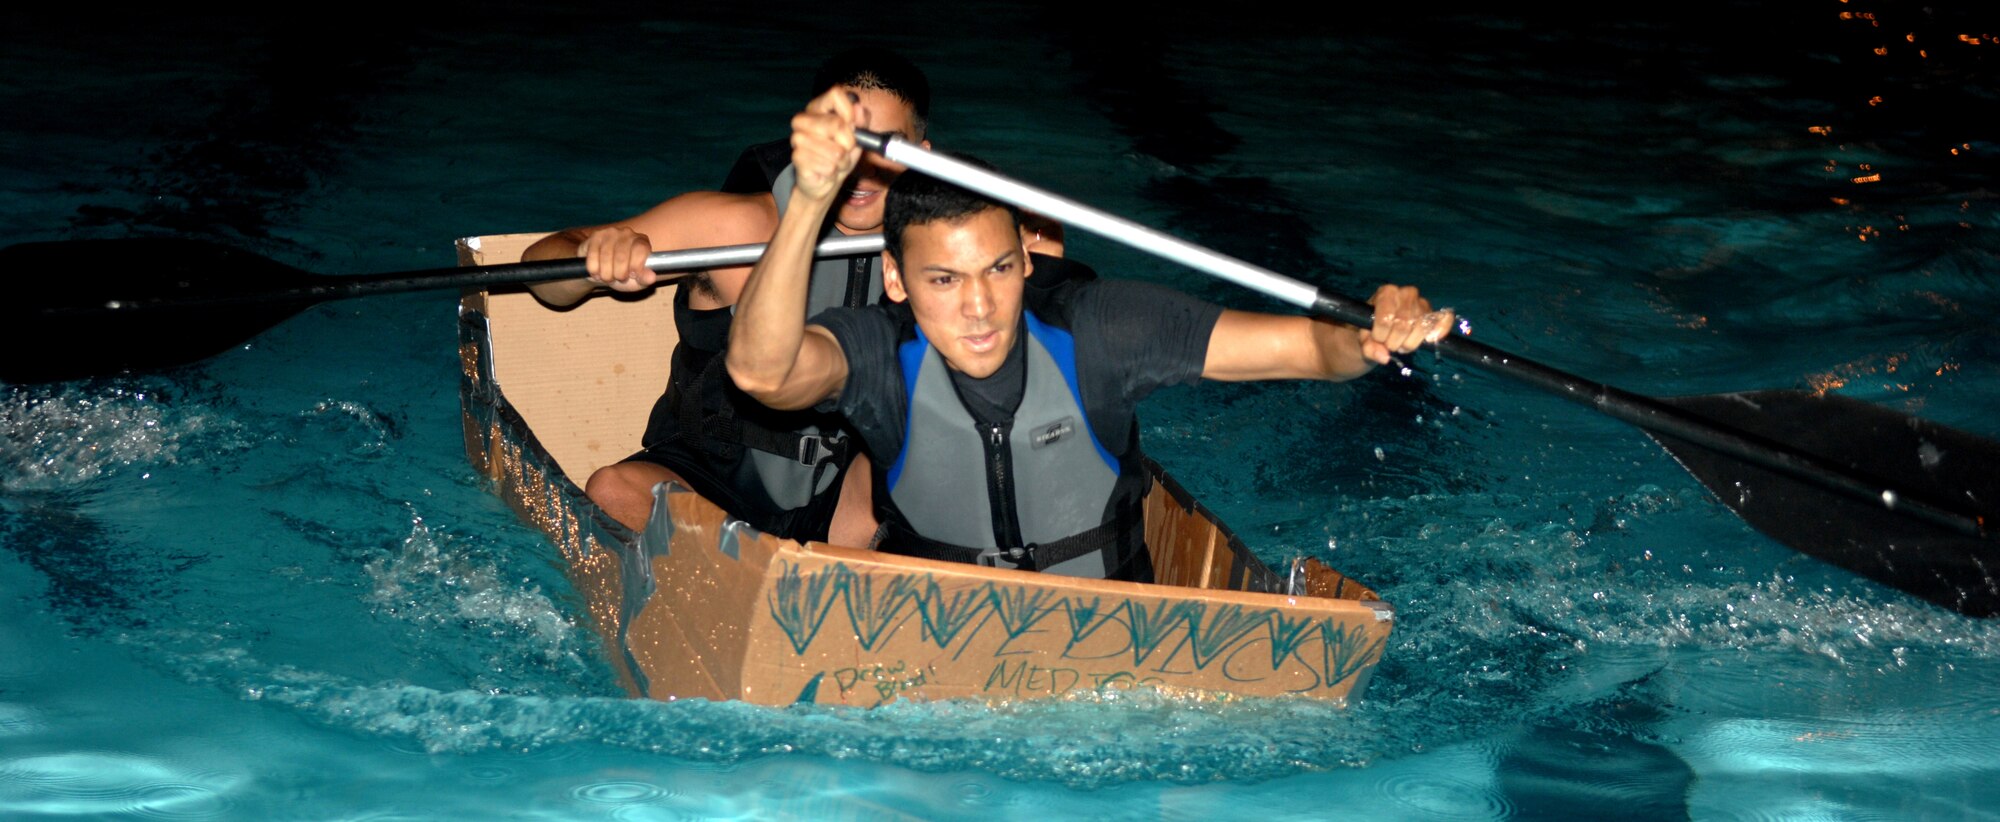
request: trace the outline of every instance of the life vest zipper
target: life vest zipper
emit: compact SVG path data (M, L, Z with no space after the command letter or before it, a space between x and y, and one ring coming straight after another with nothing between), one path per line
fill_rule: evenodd
M1023 547L1026 543L1022 537L1015 500L1014 485L1012 477L1011 450L1008 446L1008 433L1012 420L1003 423L980 424L984 434L982 438L986 453L988 494L996 548L1004 549Z
M862 256L850 258L845 298L843 305L850 308L862 307L868 305L873 295L867 292L872 279L871 265L873 258Z

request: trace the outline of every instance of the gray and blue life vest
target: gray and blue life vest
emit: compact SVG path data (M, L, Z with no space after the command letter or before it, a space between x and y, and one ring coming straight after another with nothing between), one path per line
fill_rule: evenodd
M724 369L727 323L706 323L700 339L690 339L684 323L682 343L703 350L700 357L678 358L673 378L677 392L675 410L683 435L692 437L709 454L726 459L744 456L743 470L738 472L740 483L746 470L776 506L787 511L804 507L817 495L831 491L839 473L828 468L844 464L850 442L831 420L812 412L773 412L735 389ZM860 307L877 301L883 292L880 254L872 253L848 258L814 259L805 317L835 306ZM780 217L785 213L795 177L789 165L778 176L771 189ZM829 219L821 238L839 231ZM683 375L682 364L700 364ZM677 323L686 311L677 303Z
M879 476L878 501L888 533L882 551L1075 576L1103 578L1143 550L1137 504L1119 480L1126 466L1101 442L1091 427L1079 387L1073 336L1023 311L1026 383L1011 421L987 425L975 419L960 399L948 366L919 330L898 351L908 401L903 444L894 463Z

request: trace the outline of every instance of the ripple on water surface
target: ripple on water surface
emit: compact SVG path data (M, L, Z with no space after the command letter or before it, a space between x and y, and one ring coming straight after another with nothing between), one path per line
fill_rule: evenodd
M232 776L192 770L182 770L163 760L122 754L81 752L20 758L0 762L0 812L76 816L125 815L163 819L210 819L226 817L234 806L228 795L236 781Z
M1367 784L1373 800L1363 799L1362 805L1374 805L1382 816L1445 820L1499 820L1509 818L1512 812L1508 799L1491 780L1494 763L1484 752L1469 746L1439 752L1436 757L1448 761L1425 768L1402 767L1395 764L1388 765Z

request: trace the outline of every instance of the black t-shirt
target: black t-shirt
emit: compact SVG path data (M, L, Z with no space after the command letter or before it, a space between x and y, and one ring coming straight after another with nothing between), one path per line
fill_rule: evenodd
M777 177L791 161L791 148L789 138L785 138L746 147L726 177L720 190L727 193L748 194L771 193Z
M1134 441L1135 405L1159 387L1199 380L1214 325L1222 308L1162 286L1130 281L1098 280L1078 263L1063 264L1085 270L1050 288L1027 288L1025 306L1046 324L1070 331L1075 341L1079 388L1089 422L1101 443L1119 455ZM904 305L888 304L855 309L837 308L823 312L811 321L828 329L841 346L850 367L844 391L821 408L840 411L880 466L892 465L901 452L908 399L896 349L915 335L914 317ZM1017 346L999 372L981 381L953 372L954 382L974 413L1010 412L1018 405L1024 380L1018 348L1023 336L1017 334ZM1030 283L1042 275L1043 258L1037 258L1037 270Z

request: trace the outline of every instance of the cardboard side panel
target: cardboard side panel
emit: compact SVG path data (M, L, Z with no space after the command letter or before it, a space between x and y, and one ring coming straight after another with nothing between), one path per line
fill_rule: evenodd
M499 493L523 519L550 537L564 561L568 578L583 599L592 629L606 642L611 662L622 687L632 694L640 691L632 662L620 651L618 638L623 621L623 572L616 549L631 535L615 523L592 516L595 510L534 445L532 435L502 399L481 380L469 379L461 385L465 439L474 465L497 483ZM471 350L473 359L483 360L484 317L468 310L461 315L462 348Z
M763 569L730 555L737 543L766 538L738 524L730 525L723 511L693 493L677 489L666 495L664 508L656 506L656 520L662 511L671 518L672 531L667 550L652 556L654 592L643 613L647 618L670 622L685 644L700 656L702 666L727 698L736 698L742 687L741 674L750 626L749 600L763 576ZM637 654L643 637L635 631L631 640ZM663 691L656 685L653 696L682 695Z
M516 262L520 260L525 249L543 237L547 236L548 232L529 232L525 233L499 234L462 238L455 243L460 265L487 265Z
M1309 596L1360 601L1380 601L1379 595L1371 589L1314 559L1308 559L1304 566L1306 581L1305 593Z
M483 310L495 330L492 356L497 385L572 481L582 486L594 470L637 452L650 410L665 388L672 351L679 339L671 316L675 286L663 286L639 297L601 293L563 310L551 309L523 289L485 292ZM462 254L483 265L518 261L521 250L545 234L516 234L471 238L461 242Z
M556 422L539 429L511 402L514 395L502 392L499 377L510 374L522 396L544 398L560 394L563 387L549 376L507 367L510 359L533 359L524 353L536 347L532 335L513 331L548 331L547 324L521 319L524 314L556 315L524 292L510 294L469 291L461 299L462 400L467 454L474 467L497 481L501 494L524 519L549 536L564 559L570 580L584 600L592 628L606 642L611 662L624 689L638 696L641 692L642 673L621 640L627 624L626 581L620 551L628 548L636 536L596 510L579 487L594 465L575 478L539 437L542 430L560 434L567 429ZM545 234L533 233L460 239L456 246L461 264L480 265L518 261L521 250ZM586 464L572 438L562 436L571 464ZM507 318L497 323L489 314L498 306Z
M900 698L1006 700L1058 696L1080 690L1144 685L1162 688L1276 696L1290 693L1342 701L1374 666L1390 631L1390 621L1358 603L1230 592L1200 591L1095 580L1076 580L879 555L815 544L780 553L762 595L742 698L763 703L816 702L871 706Z
M725 686L709 666L717 662L707 651L707 644L684 632L682 623L675 617L691 609L670 607L663 599L655 598L633 618L628 629L628 636L634 639L629 651L635 664L646 674L646 695L658 699L704 698L717 701L734 698L736 688ZM725 668L727 679L733 679L734 670Z
M1191 587L1206 587L1210 569L1214 562L1219 537L1213 524L1182 506L1156 482L1146 500L1146 543L1153 559L1156 580L1161 584Z

